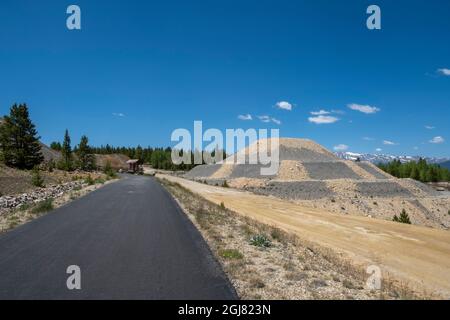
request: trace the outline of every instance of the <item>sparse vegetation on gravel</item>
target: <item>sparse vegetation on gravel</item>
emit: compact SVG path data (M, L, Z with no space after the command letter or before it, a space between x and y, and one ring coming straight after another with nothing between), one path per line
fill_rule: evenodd
M159 180L175 198L202 234L242 299L406 299L415 298L414 294L406 288L397 286L388 279L383 279L383 288L379 291L373 291L365 288L366 273L343 258L328 250L309 243L279 229L260 223L231 211L223 205L216 205L193 193L178 184L164 179ZM250 239L258 240L254 243L271 243L270 247L255 246Z

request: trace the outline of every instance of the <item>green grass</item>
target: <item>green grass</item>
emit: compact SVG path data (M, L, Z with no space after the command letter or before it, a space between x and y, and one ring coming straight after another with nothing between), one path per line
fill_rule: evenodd
M87 183L89 185L93 185L95 182L91 176L92 175L87 175L89 176L85 179L85 183Z
M53 199L48 199L38 203L32 208L31 212L35 214L44 213L49 211L53 209L54 208L53 203Z
M233 260L242 259L244 257L242 253L235 249L224 249L219 251L220 256L224 258L225 259Z

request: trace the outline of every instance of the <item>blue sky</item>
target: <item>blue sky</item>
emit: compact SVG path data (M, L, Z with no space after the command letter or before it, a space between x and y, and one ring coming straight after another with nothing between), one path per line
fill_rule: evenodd
M14 102L26 102L44 143L61 139L67 127L74 142L86 133L93 144L169 146L172 129L193 128L193 120L202 120L205 128L280 128L280 136L310 138L330 148L343 144L354 152L374 152L379 147L383 153L450 156L450 74L450 25L450 1L432 1L263 1L232 0L222 1L46 1L1 0L0 5L0 114L5 114ZM66 27L66 8L71 4L79 5L82 12L82 31L69 31ZM366 27L366 8L371 4L379 4L382 14L382 30L369 31ZM337 120L333 123L316 124L319 110L327 111L317 120ZM277 108L276 103L285 101L292 105L292 110ZM262 122L258 116L266 116L280 121ZM238 115L252 115L252 120L239 120ZM366 113L348 108L353 103L355 109L373 112Z

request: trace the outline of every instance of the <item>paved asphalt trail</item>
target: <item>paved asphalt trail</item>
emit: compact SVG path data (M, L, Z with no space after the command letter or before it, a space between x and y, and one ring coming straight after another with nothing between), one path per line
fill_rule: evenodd
M153 178L129 175L116 182L108 185L46 215L0 236L0 299L236 299L236 293L199 233L168 193ZM78 265L81 269L81 290L67 290L66 281L69 276L66 272L68 265Z

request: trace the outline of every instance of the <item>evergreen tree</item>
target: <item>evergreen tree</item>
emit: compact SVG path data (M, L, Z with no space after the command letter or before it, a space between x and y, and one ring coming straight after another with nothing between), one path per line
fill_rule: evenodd
M10 108L10 115L4 117L4 123L0 127L0 147L2 151L2 158L6 165L22 169L30 169L39 164L44 160L43 156L41 152L41 147L39 141L39 137L34 125L30 119L28 109L26 104L19 105L15 104Z
M53 142L50 144L50 148L57 151L61 151L62 147L60 142Z
M411 222L408 214L407 214L405 209L402 209L402 211L399 217L396 215L394 215L393 221L396 222L408 224L411 224Z
M32 177L32 184L37 187L42 188L44 187L44 180L41 175L40 172L39 168L37 166L33 168Z
M64 170L69 171L72 169L72 156L71 141L68 130L66 129L61 151L62 155L62 161L60 167L60 169Z
M90 171L94 169L95 169L95 158L91 151L91 149L88 144L88 140L87 136L83 135L77 148L76 154L77 154L79 162L79 166L81 170Z

